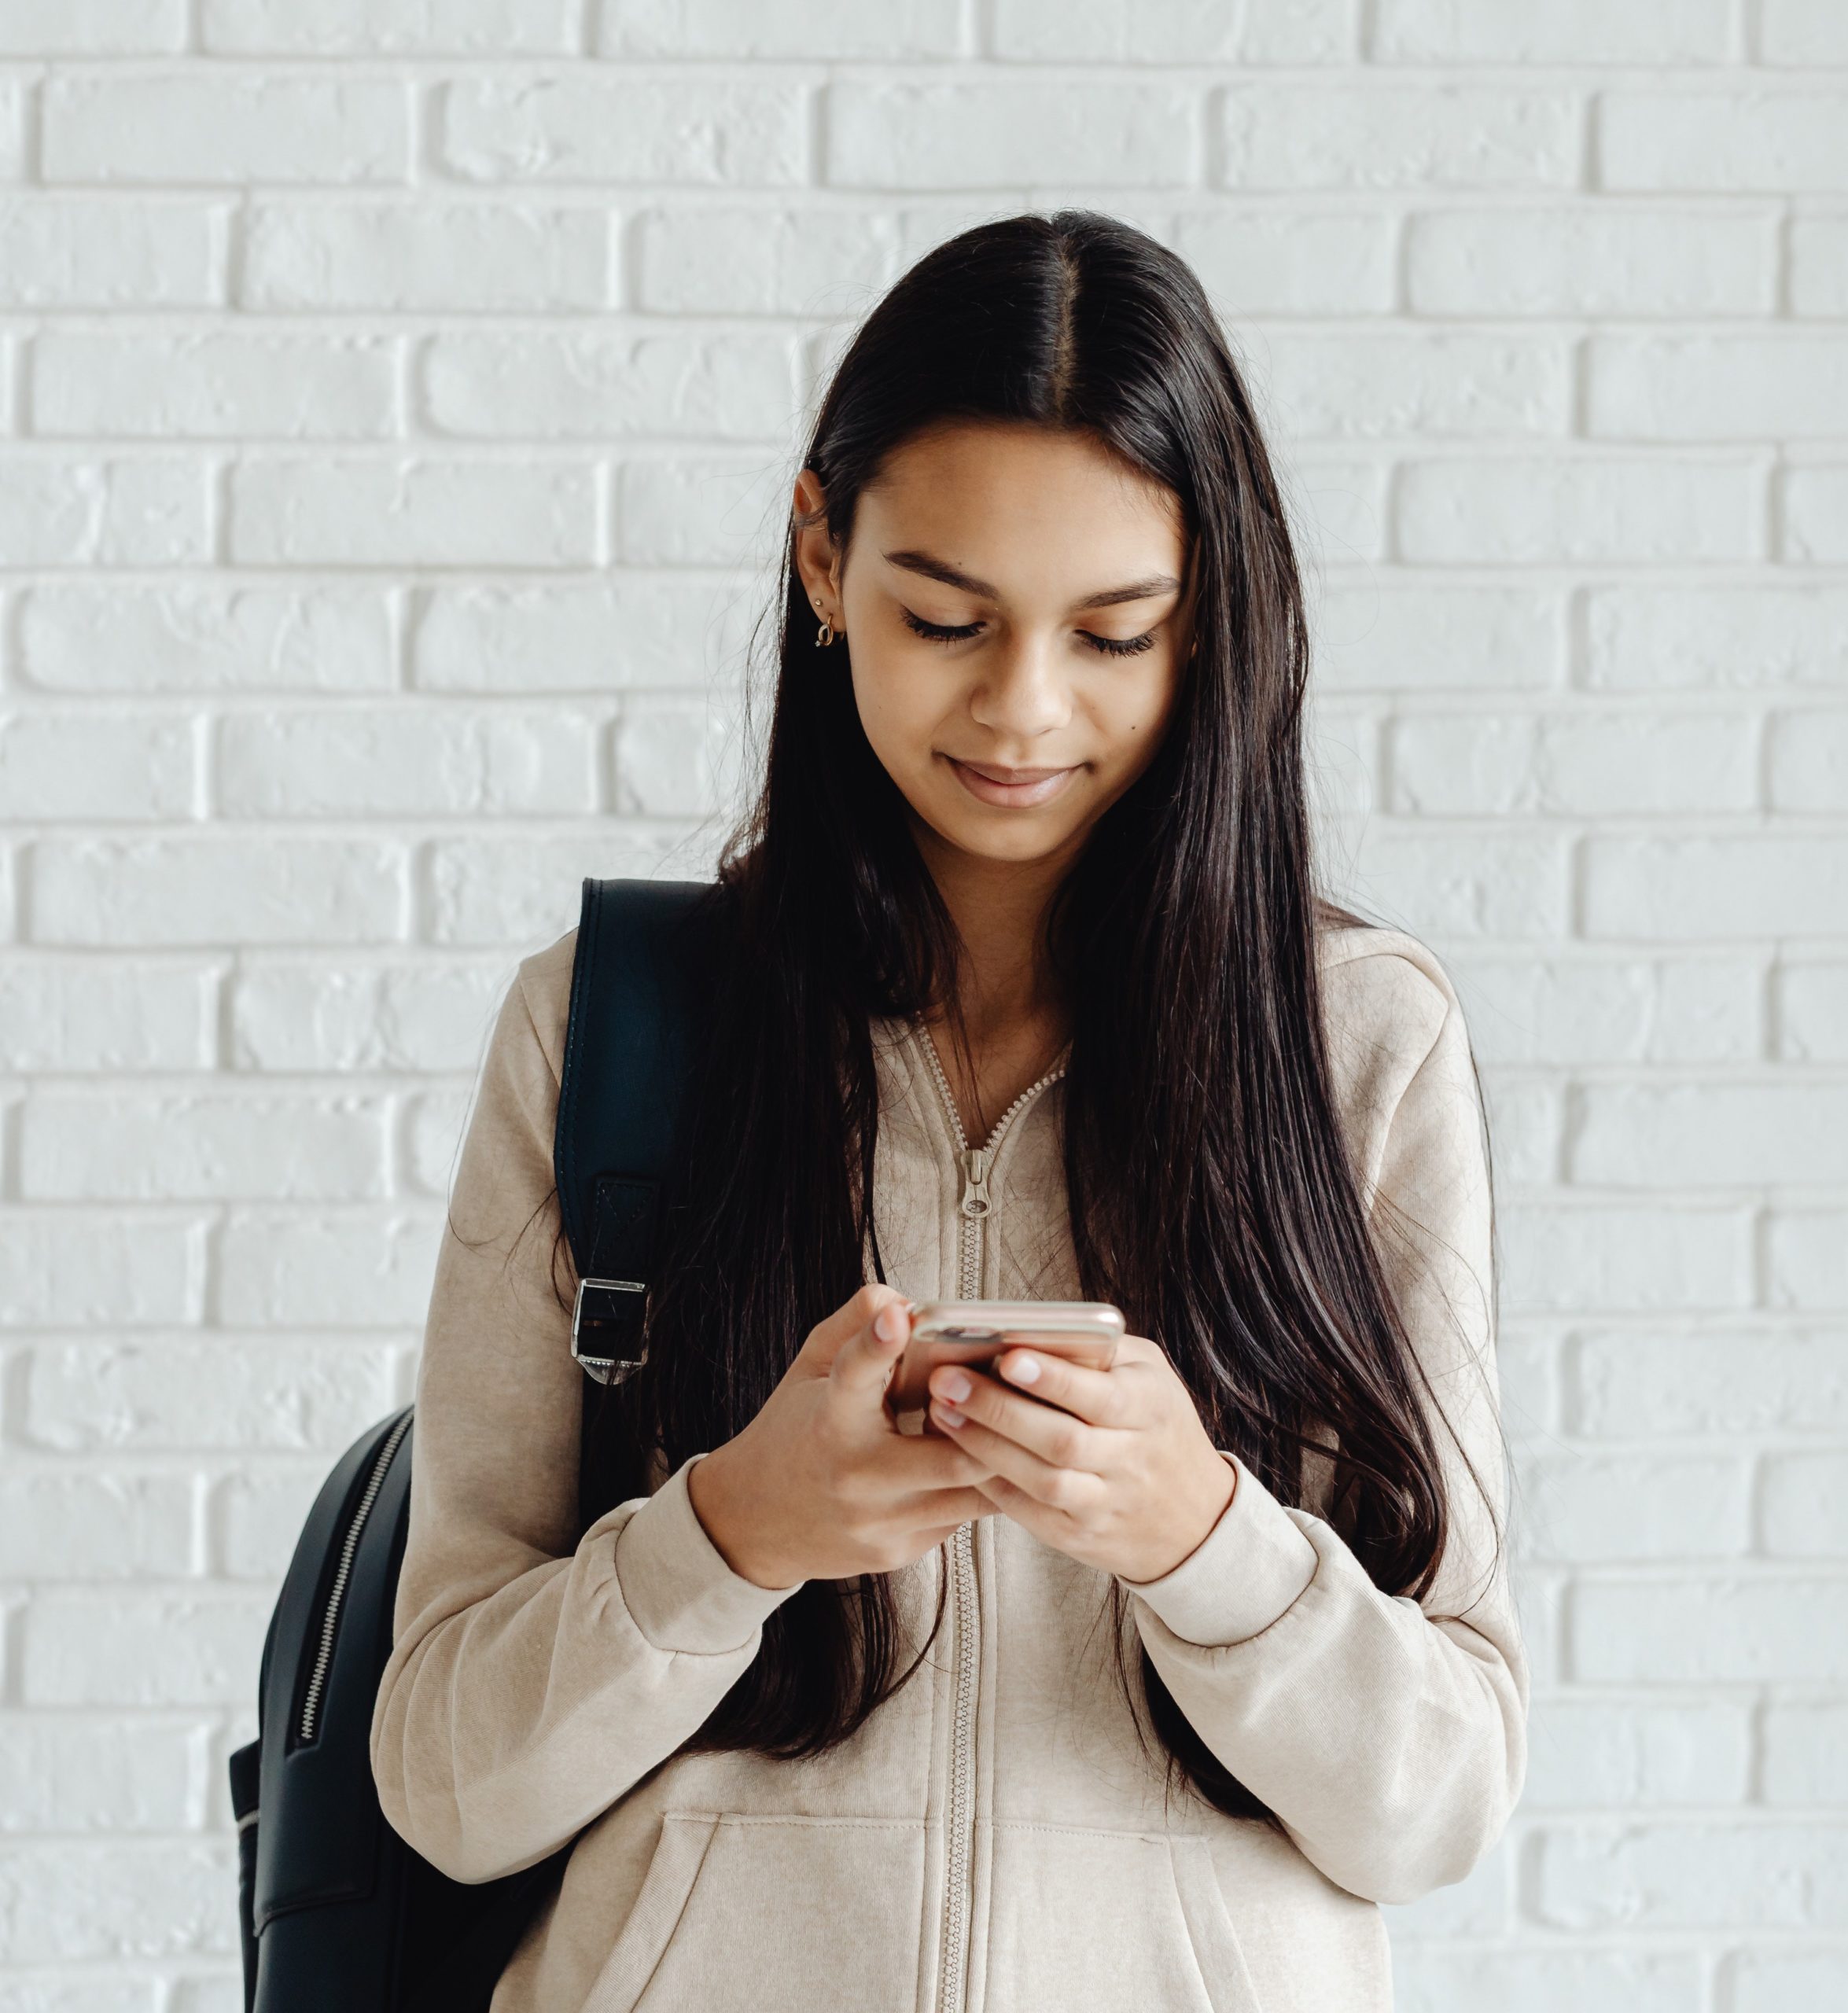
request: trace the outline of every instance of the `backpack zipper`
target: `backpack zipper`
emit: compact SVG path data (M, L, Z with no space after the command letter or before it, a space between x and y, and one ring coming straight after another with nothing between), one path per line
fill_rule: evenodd
M316 1656L304 1696L296 1745L306 1744L314 1738L321 1693L330 1663L340 1612L358 1541L397 1447L412 1422L412 1414L407 1411L375 1458L367 1483L349 1523L322 1615Z
M979 1614L974 1548L974 1522L962 1523L948 1543L956 1607L956 1651L946 1904L938 2000L939 2013L959 2013L964 1997L970 1864L970 1791ZM1057 1065L1022 1092L997 1121L982 1148L970 1147L934 1045L920 1014L912 1021L937 1087L957 1146L963 1185L959 1202L959 1254L962 1299L980 1297L983 1228L992 1207L986 1182L1001 1140L1016 1115L1040 1091L1064 1074L1064 1065Z

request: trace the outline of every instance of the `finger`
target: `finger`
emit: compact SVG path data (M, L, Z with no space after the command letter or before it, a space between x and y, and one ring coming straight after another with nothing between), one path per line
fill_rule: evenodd
M881 1447L874 1473L878 1485L901 1497L977 1485L988 1470L953 1438L945 1435L895 1435Z
M874 1282L865 1284L847 1301L816 1324L805 1338L798 1356L813 1368L825 1374L844 1346L856 1335L871 1325L882 1309L891 1304L909 1305L896 1288Z
M1021 1395L983 1374L950 1367L934 1371L930 1381L934 1408L948 1400L953 1411L967 1415L1058 1467L1103 1472L1117 1435L1113 1429L1093 1426L1068 1411ZM955 1398L956 1389L966 1384L966 1395ZM942 1410L933 1408L933 1415L942 1420ZM960 1444L973 1444L959 1435Z
M1132 1382L1121 1376L1116 1367L1105 1371L1076 1363L1051 1352L1035 1350L1029 1346L1016 1346L1003 1352L994 1366L1003 1378L1040 1401L1058 1407L1091 1424L1117 1426L1128 1424L1136 1409Z
M997 1506L978 1489L972 1487L933 1491L912 1500L906 1507L913 1525L941 1525L951 1531L961 1523L993 1512Z
M1039 1503L1073 1516L1080 1516L1101 1503L1108 1486L1100 1474L1083 1470L1055 1465L974 1417L934 1404L933 1409L948 1432L1003 1481L1011 1482Z
M840 1391L856 1401L880 1399L911 1331L908 1303L893 1290L886 1290L887 1295L837 1348L827 1369L831 1381Z

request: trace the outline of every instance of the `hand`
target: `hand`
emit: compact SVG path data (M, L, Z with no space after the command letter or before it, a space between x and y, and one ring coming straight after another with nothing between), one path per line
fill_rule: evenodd
M993 1513L996 1505L975 1489L988 1470L952 1439L900 1433L884 1400L885 1389L910 1334L909 1303L893 1286L869 1284L815 1327L757 1416L738 1434L695 1462L687 1478L694 1513L731 1569L760 1586L780 1590L811 1578L836 1579L900 1569L929 1551L966 1521Z
M1108 1371L1080 1367L1053 1353L1014 1346L995 1360L1005 1384L981 1372L941 1366L930 1375L931 1415L944 1433L993 1472L977 1485L982 1494L1044 1542L1082 1562L1139 1583L1159 1577L1191 1555L1231 1501L1236 1472L1212 1444L1192 1398L1161 1349L1147 1337L1123 1337Z

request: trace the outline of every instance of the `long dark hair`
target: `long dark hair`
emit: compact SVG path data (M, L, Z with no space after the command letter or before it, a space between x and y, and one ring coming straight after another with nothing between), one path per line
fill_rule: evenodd
M1064 1166L1081 1292L1121 1306L1132 1330L1158 1341L1193 1394L1209 1433L1288 1503L1302 1500L1305 1451L1335 1434L1330 1518L1382 1589L1419 1596L1434 1585L1450 1522L1419 1369L1370 1231L1335 1105L1317 991L1316 929L1301 736L1308 650L1301 586L1276 479L1241 377L1198 278L1180 258L1121 220L1069 209L991 223L958 235L916 263L867 318L831 378L802 459L823 484L828 535L845 552L860 494L893 451L933 421L993 419L1081 431L1179 499L1191 557L1196 653L1182 671L1169 730L1148 768L1105 814L1047 911L1040 951L1069 1004L1073 1040L1064 1087ZM783 554L777 682L759 793L724 844L711 900L728 905L734 955L713 991L708 1067L687 1177L698 1206L676 1213L651 1312L646 1369L598 1397L591 1430L609 1503L740 1431L762 1406L809 1329L882 1267L871 1206L878 1096L868 1020L922 1009L946 1013L959 1043L957 933L907 828L901 797L862 731L842 649L823 650L794 559L793 527ZM760 1652L688 1746L804 1757L847 1739L910 1674L888 1579L806 1583L767 1620ZM1138 1677L1172 1787L1177 1771L1224 1812L1278 1822L1206 1747L1142 1651ZM1123 1593L1110 1582L1118 1667L1128 1686Z

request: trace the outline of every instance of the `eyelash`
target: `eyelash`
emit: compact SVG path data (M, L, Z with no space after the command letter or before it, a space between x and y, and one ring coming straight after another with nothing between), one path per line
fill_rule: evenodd
M930 624L904 609L900 613L906 624L925 640L946 644L965 639L976 634L980 624L953 626ZM1100 653L1114 657L1127 657L1139 654L1152 646L1155 638L1152 631L1132 638L1119 640L1099 637L1081 631L1087 642Z

